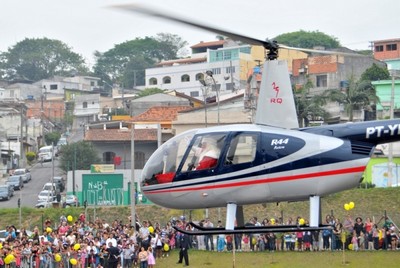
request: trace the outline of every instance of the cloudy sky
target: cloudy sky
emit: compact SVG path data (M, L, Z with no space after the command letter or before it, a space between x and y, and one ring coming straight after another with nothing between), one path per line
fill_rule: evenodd
M399 28L400 24L400 1L394 0L340 0L332 1L310 0L289 0L281 1L259 0L242 1L234 0L134 0L130 1L122 0L0 0L0 52L3 52L25 38L40 38L44 37L61 40L86 59L89 66L93 65L93 52L97 50L103 52L112 48L117 44L139 37L153 36L161 32L176 34L180 36L191 45L203 41L214 41L216 34L156 18L124 12L109 7L113 5L132 3L144 5L231 31L260 39L272 38L280 34L299 30L320 31L337 38L343 45L352 49L369 49L370 41L394 38L400 38Z

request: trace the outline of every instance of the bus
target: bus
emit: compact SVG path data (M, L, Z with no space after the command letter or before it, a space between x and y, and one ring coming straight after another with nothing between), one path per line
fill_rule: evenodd
M39 160L46 162L47 161L52 161L53 156L53 146L44 146L39 149Z

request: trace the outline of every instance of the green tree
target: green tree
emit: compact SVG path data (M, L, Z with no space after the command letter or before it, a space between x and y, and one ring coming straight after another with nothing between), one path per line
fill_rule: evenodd
M90 169L91 164L100 163L100 159L96 151L90 142L80 141L75 143L71 143L63 146L63 148L60 160L60 168L65 172L73 170L86 170Z
M111 49L103 53L96 51L95 53L96 63L94 67L94 74L110 84L115 83L119 83L126 88L131 88L136 85L145 85L145 69L154 66L155 63L164 60L176 59L178 51L186 44L185 42L175 35L167 34L159 34L155 37L138 38L116 45Z
M0 66L3 70L4 76L2 77L10 80L17 79L25 79L35 81L52 77L56 75L66 76L78 73L86 74L88 70L83 59L79 54L75 53L64 43L58 40L53 40L46 38L34 38L30 39L26 38L15 45L2 54L0 58L2 63Z
M145 89L137 94L137 98L138 98L151 95L159 93L164 93L165 91L161 89L157 88L145 88Z
M339 104L343 104L346 112L349 117L349 121L353 122L353 116L354 110L365 109L370 110L371 104L379 102L379 99L374 88L369 81L356 81L353 74L348 81L348 84L345 90L335 89L325 91L324 95L331 101L335 101L339 103Z
M54 145L55 146L60 138L61 136L62 135L58 132L49 132L51 133L46 133L44 137L46 144L50 145Z
M385 68L381 67L374 63L373 62L372 66L364 71L361 76L361 81L372 81L385 80L390 79L390 75L389 71Z
M274 38L278 43L283 44L288 46L304 48L313 48L316 46L322 46L328 49L336 48L340 47L340 44L336 37L330 36L324 33L317 31L307 31L301 30L299 31L282 34Z
M309 126L309 120L317 121L323 118L327 118L330 114L322 108L326 103L326 98L321 95L310 95L309 90L314 87L311 81L308 79L307 83L294 94L295 98L295 103L298 116L299 126L301 127L305 127Z

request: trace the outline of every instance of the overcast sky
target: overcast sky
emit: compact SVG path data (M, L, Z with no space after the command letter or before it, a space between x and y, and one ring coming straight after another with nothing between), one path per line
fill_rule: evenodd
M135 1L117 0L0 0L0 51L3 52L25 38L40 38L45 37L62 41L71 47L73 51L83 55L90 67L94 64L92 55L94 51L104 52L123 42L138 37L153 36L161 32L176 34L180 36L191 45L204 41L214 41L216 34L163 20L113 9L108 7L116 4L137 3L163 10L238 33L260 39L272 38L280 34L301 30L322 32L337 38L343 46L353 49L369 49L370 41L395 38L400 38L400 0L338 0L332 1L310 0L286 0L282 1L256 0L241 1L235 0L139 0Z

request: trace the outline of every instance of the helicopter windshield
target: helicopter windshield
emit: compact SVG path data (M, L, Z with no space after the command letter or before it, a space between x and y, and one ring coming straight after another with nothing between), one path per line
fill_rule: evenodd
M171 182L175 174L184 154L197 130L190 130L178 135L164 143L164 144L154 152L147 162L143 170L142 175L142 186L154 184Z

